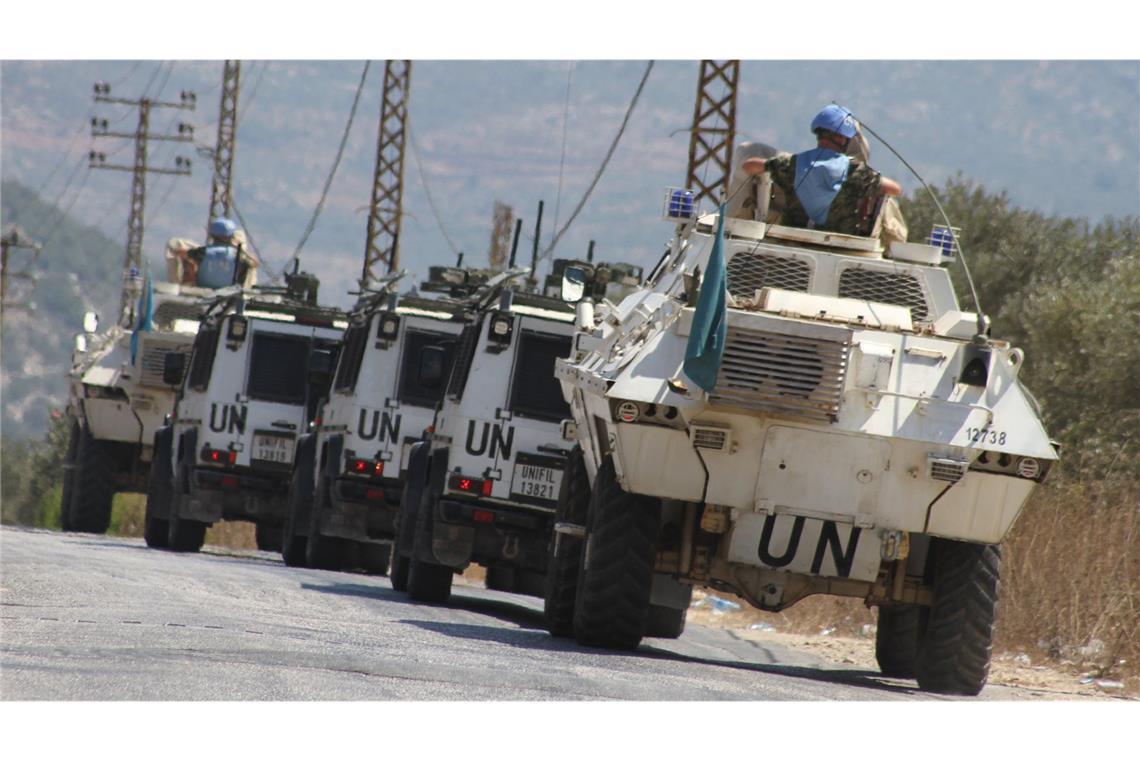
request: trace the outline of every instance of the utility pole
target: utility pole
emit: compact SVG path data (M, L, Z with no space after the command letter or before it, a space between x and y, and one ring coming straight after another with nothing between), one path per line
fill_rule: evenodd
M235 60L226 60L224 64L223 79L221 90L216 146L213 154L214 168L207 230L211 221L216 218L231 216L232 200L232 172L236 140L238 96L240 87L240 62Z
M732 163L732 153L735 134L737 84L739 79L739 60L721 61L701 60L689 149L686 187L694 191L694 207L699 209L700 201L707 198L715 204L721 203L727 192Z
M511 243L511 229L514 219L513 207L496 200L493 209L493 220L489 254L490 268L495 271L502 271L508 259L508 249Z
M125 274L141 271L146 183L146 173L153 173L185 176L190 174L191 161L180 156L175 159L175 169L151 168L147 162L148 142L152 140L182 142L192 142L194 127L186 122L178 123L178 135L151 134L148 129L151 108L170 108L194 110L197 96L192 92L182 91L179 103L158 101L142 98L135 100L111 97L111 86L103 81L94 85L94 101L99 103L128 105L138 107L138 125L134 134L110 132L107 119L91 118L92 136L98 138L122 138L135 140L134 163L130 166L106 164L106 153L92 150L89 154L89 168L128 171L133 174L126 249L123 268ZM126 315L132 303L129 288L125 286L121 298L120 315Z
M411 60L387 60L385 66L376 162L367 231L366 250L360 282L362 288L383 275L373 270L380 264L385 264L389 273L395 271L399 263L398 246L402 214L402 195L408 95L410 86Z
M28 281L34 281L34 276L27 272L27 268L41 253L41 244L34 241L22 230L14 224L8 226L0 236L0 337L4 326L4 314L6 310L14 308L21 309L32 309L34 305L29 303L11 302L8 290L10 278ZM10 249L24 249L33 251L32 258L23 269L14 273L10 271Z

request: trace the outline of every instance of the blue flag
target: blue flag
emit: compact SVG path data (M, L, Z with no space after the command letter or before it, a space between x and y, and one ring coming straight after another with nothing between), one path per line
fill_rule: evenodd
M714 243L701 284L686 351L683 367L685 375L710 394L715 386L725 348L727 327L726 298L726 268L724 254L724 225L725 205L719 208L717 229Z
M135 328L131 336L130 344L132 365L135 362L140 332L153 330L153 315L154 311L152 282L148 271L145 279L145 283L140 297Z

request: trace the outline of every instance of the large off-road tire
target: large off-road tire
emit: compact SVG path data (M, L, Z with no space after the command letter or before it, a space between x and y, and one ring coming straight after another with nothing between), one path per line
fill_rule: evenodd
M612 459L603 461L593 486L589 511L587 539L584 546L573 626L576 640L583 645L617 649L635 649L645 634L656 552L656 542L661 522L661 505L658 500L626 493L617 482Z
M394 590L404 592L408 590L411 560L410 555L411 548L409 538L413 533L417 513L427 486L428 470L427 443L420 442L413 445L409 457L404 487L402 492L400 509L396 518L390 578Z
M687 614L687 609L678 609L661 605L655 605L651 604L646 619L645 636L653 638L676 639L682 635L685 629Z
M876 636L875 655L881 672L885 677L914 679L922 619L926 613L919 605L909 604L879 606Z
M144 536L147 546L153 548L167 548L169 544L169 520L159 515L163 513L169 515L171 498L173 490L172 478L171 449L172 432L168 428L159 431L156 435L148 483L144 522Z
M410 558L402 555L401 550L402 548L399 536L399 525L397 522L397 537L393 547L389 576L393 589L397 591L406 592L408 588L408 581L410 570Z
M484 584L486 589L507 592L513 592L515 589L515 574L513 568L501 566L493 566L486 569Z
M73 531L71 519L71 505L73 497L77 454L81 433L79 422L75 417L70 415L70 428L68 446L65 457L60 506L60 529L67 532Z
M544 601L544 618L547 629L553 636L570 637L574 634L573 624L575 604L582 556L582 540L566 534L558 535L552 531L548 551L548 560ZM561 485L556 513L556 522L585 526L589 509L591 490L582 450L576 445L568 455Z
M390 570L392 544L381 544L366 542L357 542L357 554L361 568L369 575L386 576Z
M328 478L322 475L317 481L317 489L310 512L309 533L306 548L306 565L311 568L327 570L343 570L349 547L345 539L321 535L319 528L320 513L323 506L328 503Z
M408 584L407 589L411 598L416 601L441 604L446 602L450 596L454 571L449 567L419 560L413 557L409 562Z
M262 551L273 552L280 552L282 548L283 538L283 526L279 524L263 523L257 523L255 527L255 537L257 548Z
M312 446L306 440L298 446L297 456L291 479L284 521L281 553L285 565L291 567L304 567L306 560L307 536L299 533L299 529L303 524L303 508L305 504L311 505L313 497L313 471Z
M927 567L933 583L934 602L926 613L926 622L919 641L916 663L916 678L921 689L944 694L977 695L986 683L991 658L995 616L1000 583L1001 548L997 545L974 544L943 539L932 539L930 548L932 565Z
M82 427L76 454L76 463L70 497L69 523L71 531L105 534L110 524L113 497L115 492L111 460L104 442L94 438L87 427Z
M180 518L177 514L176 509L172 509L169 522L168 540L170 549L181 552L198 552L204 543L205 534L208 527L208 523Z

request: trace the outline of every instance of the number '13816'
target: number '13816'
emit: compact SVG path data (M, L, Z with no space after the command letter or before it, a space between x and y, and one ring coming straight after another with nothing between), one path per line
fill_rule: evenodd
M999 445L1005 445L1007 437L1006 432L999 432L993 429L985 428L967 428L967 437L973 443L987 443Z

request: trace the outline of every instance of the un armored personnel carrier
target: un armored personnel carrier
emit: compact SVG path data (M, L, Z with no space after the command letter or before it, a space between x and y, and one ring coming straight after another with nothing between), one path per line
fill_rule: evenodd
M68 414L71 419L71 434L65 467L61 509L62 528L66 531L105 533L110 524L113 495L117 492L145 492L153 455L152 441L165 416L173 409L176 388L163 382L163 367L168 354L188 355L203 311L202 299L214 293L210 289L157 281L146 294L142 277L136 272L128 274L124 301L125 309L120 322L99 333L96 314L86 314L83 333L77 336L69 376Z
M164 369L163 382L181 386L172 417L154 435L154 459L147 492L145 535L147 546L197 552L203 544L206 529L218 519L254 521L258 548L279 552L297 438L304 432L328 390L347 320L344 311L316 305L316 278L303 274L287 275L288 287L231 288L218 291L208 303L188 363L185 354L169 354Z
M426 386L417 379L424 348L439 349L442 373L449 373L458 337L472 318L473 299L494 273L450 267L430 267L428 280L420 285L420 295L398 295L395 291L403 273L375 284L371 291L362 293L351 311L342 353L331 391L314 431L299 438L282 550L286 565L336 569L359 566L368 572L386 575L411 445L423 437L443 396L443 385Z
M513 270L488 284L454 349L454 366L445 373L449 358L442 349L425 348L417 377L420 387L440 389L442 399L429 436L411 447L398 525L392 583L418 601L442 602L449 598L453 576L472 562L485 567L487 588L541 596L544 592L547 550L568 450L559 431L569 412L553 373L554 359L570 355L575 310L573 304L561 298L510 289L508 280L528 270ZM583 273L582 290L593 285L593 267L574 270Z
M546 597L548 622L591 646L634 648L645 633L651 603L663 574L679 583L732 591L762 610L780 611L813 593L853 597L880 608L876 654L884 675L917 678L921 689L976 695L987 678L1000 573L1001 543L1027 499L1057 457L1032 398L1017 379L1025 357L1019 349L989 336L985 318L961 309L945 266L955 248L953 232L941 229L934 244L894 243L885 251L879 240L765 223L768 193L755 187L745 219L692 214L691 196L672 192L665 216L678 224L666 252L642 290L580 322L573 357L558 360L556 370L574 417L566 432L582 462L563 500L550 562L556 583ZM706 392L683 372L704 273L726 273L724 348L713 387Z

